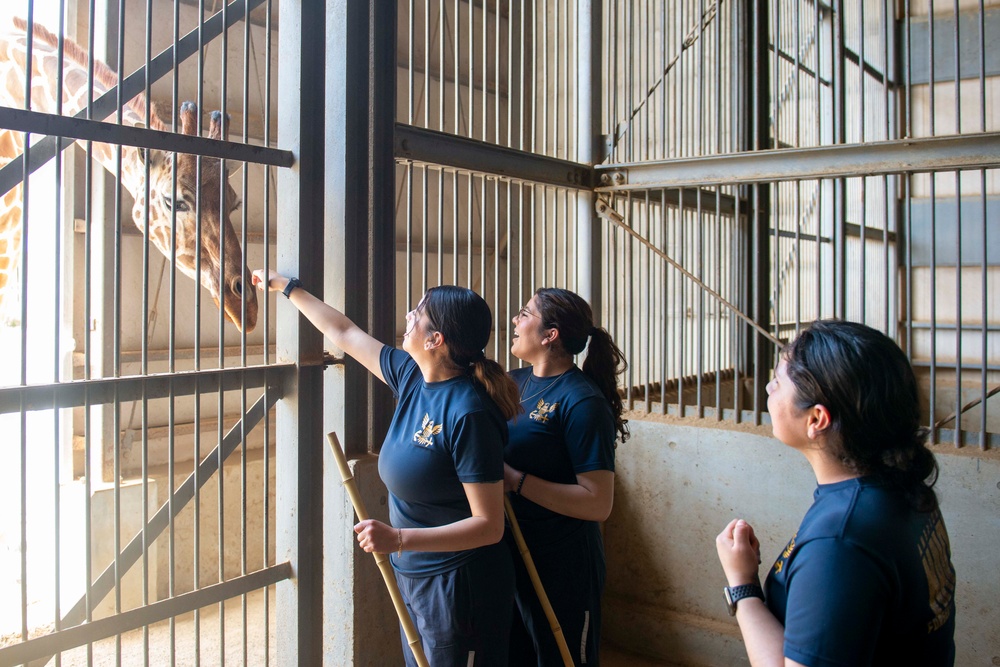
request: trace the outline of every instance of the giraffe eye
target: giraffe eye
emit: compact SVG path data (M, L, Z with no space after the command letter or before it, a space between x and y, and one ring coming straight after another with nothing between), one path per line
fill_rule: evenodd
M179 213L189 211L190 209L189 205L182 199L175 200L168 195L164 194L163 197L164 203L169 210L173 210Z

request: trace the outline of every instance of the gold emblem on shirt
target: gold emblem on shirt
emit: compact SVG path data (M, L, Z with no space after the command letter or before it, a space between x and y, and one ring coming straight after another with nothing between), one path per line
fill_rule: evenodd
M779 557L774 564L773 569L774 573L780 573L788 559L791 556L795 549L796 544L797 532L796 532L786 546Z
M929 606L934 615L926 627L929 634L943 626L950 618L956 584L956 576L950 561L950 546L948 536L940 513L937 509L931 517L922 534L919 545L923 567L927 580L929 595Z
M433 437L442 431L443 425L436 425L429 419L429 414L425 413L422 423L421 429L414 433L413 440L426 447L430 447L433 443Z
M529 415L530 419L543 423L547 423L558 405L558 403L548 404L545 403L544 399L539 399L535 409Z

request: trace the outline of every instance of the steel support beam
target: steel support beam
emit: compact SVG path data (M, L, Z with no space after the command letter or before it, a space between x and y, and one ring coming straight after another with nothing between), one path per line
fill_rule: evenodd
M291 561L295 576L276 585L277 661L279 665L324 665L323 651L325 634L323 607L324 594L330 583L324 576L324 505L320 500L326 485L335 483L323 466L324 410L323 358L323 335L282 297L277 308L277 357L296 361L296 368L276 409L276 559ZM277 191L281 193L281 221L275 269L300 278L305 289L320 297L324 296L325 271L323 235L326 216L325 186L327 113L326 85L331 46L327 40L327 15L343 16L343 8L336 3L310 2L279 3L280 20L278 115L280 144L293 152L297 159L293 169L278 171Z
M1000 166L1000 132L973 135L938 137L795 149L770 150L655 162L606 165L597 167L602 185L596 188L598 192L691 186L788 181L943 171L988 169Z
M453 135L397 123L395 127L395 159L492 175L506 179L519 180L589 191L594 183L593 168L588 165L530 153Z

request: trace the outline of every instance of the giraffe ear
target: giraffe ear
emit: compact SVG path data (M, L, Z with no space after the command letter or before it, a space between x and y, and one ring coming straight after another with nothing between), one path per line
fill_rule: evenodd
M164 151L158 150L144 150L140 149L138 152L140 161L145 161L147 155L149 156L148 160L149 164L148 165L150 169L154 169L162 165L166 159Z

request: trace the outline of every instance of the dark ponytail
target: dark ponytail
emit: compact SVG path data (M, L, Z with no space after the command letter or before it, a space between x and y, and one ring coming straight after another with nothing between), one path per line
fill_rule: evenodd
M916 510L926 512L937 508L937 499L933 489L939 472L934 455L926 446L928 430L921 425L917 383L908 359L893 341L881 333L862 324L832 320L814 322L782 351L787 367L787 373L796 390L798 407L805 410L815 405L824 405L831 414L830 431L838 437L832 439L833 454L839 457L842 463L858 474L878 477L899 491Z
M472 362L471 371L476 380L480 382L497 405L506 420L510 420L522 411L519 393L517 385L498 363L483 356Z
M611 407L617 433L623 443L629 436L627 420L623 418L624 406L618 387L618 378L627 368L627 363L622 352L605 329L594 326L592 311L588 303L572 291L556 288L540 288L534 294L545 327L558 329L564 351L571 356L581 353L586 347L587 355L581 370L591 379L608 401Z
M472 375L484 388L508 421L521 411L518 388L516 384L497 362L487 359L483 352L492 331L492 314L488 305L480 296L470 289L449 285L430 288L423 299L423 309L433 328L442 334L447 344L451 362Z

